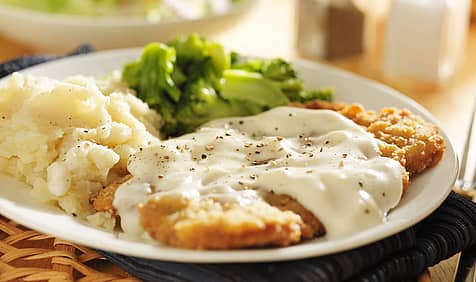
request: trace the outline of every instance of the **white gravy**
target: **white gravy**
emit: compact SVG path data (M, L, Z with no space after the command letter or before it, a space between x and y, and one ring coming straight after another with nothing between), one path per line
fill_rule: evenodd
M264 190L292 196L322 221L326 229L326 236L334 238L350 235L385 221L387 212L398 204L402 194L402 166L396 161L379 156L376 140L357 124L335 112L326 110L312 110L288 107L279 107L255 116L225 119L213 121L203 126L195 132L141 150L130 158L128 168L133 178L120 186L115 195L114 205L121 217L122 229L129 234L139 236L145 232L139 223L137 206L151 197L159 197L165 194L178 193L187 197L211 197L220 201L232 201L245 205L257 200Z

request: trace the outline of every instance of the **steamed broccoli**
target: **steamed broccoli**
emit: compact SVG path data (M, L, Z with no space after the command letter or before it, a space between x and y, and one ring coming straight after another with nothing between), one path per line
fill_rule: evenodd
M240 116L256 114L276 106L285 105L291 102L303 102L315 99L322 99L329 100L332 96L332 90L305 91L301 82L290 64L282 59L268 60L243 60L235 53L227 53L222 45L207 40L195 33L187 37L177 37L166 45L155 43L148 45L138 61L127 64L124 68L122 78L129 86L137 91L139 97L160 113L164 120L164 125L161 131L164 136L174 136L192 131L202 124L213 119L232 116Z
M164 119L164 125L161 131L165 136L173 136L192 131L201 124L212 119L229 116L250 115L263 110L251 102L239 102L232 99L224 99L220 94L223 84L223 75L225 70L229 69L230 63L230 58L221 45L207 41L195 34L188 37L178 37L166 45L156 43L148 45L138 61L127 64L124 68L122 78L129 86L137 91L139 97L160 113Z

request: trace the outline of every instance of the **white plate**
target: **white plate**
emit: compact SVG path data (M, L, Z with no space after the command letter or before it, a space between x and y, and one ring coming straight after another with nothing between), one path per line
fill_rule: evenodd
M34 46L35 50L55 52L63 52L70 51L81 44L88 43L99 49L107 49L145 46L146 43L158 41L164 42L170 40L175 34L188 34L192 32L198 32L205 35L209 35L226 29L241 19L243 15L253 7L257 0L243 0L224 14L215 14L194 20L166 20L155 23L147 21L144 17L112 17L96 18L66 15L51 14L12 7L0 4L0 32L12 39L29 46Z
M441 162L435 167L413 179L410 187L398 207L390 212L387 222L350 237L337 240L330 240L324 237L293 246L280 248L222 251L205 251L185 250L162 246L156 246L126 240L84 224L58 210L40 205L30 200L26 189L5 178L0 179L2 184L0 188L0 213L30 228L80 244L99 249L140 257L182 262L252 262L285 260L312 257L338 252L354 248L379 240L411 226L423 219L439 206L449 193L456 177L457 165L456 155L448 137L442 132L447 145L447 150ZM400 108L406 108L432 122L438 124L430 113L415 102L387 87L339 70L322 65L297 60L294 65L308 87L331 86L336 87L336 100L347 102L359 102L371 109L378 109L385 106L394 106ZM24 73L46 76L59 79L70 75L81 74L101 76L121 67L125 63L137 58L141 51L137 49L104 52L64 59L28 69Z

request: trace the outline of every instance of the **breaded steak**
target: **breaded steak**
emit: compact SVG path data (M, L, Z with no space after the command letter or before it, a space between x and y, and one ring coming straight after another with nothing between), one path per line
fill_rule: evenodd
M263 199L250 205L242 205L217 201L209 198L189 199L179 196L165 196L150 199L139 207L140 223L147 233L154 239L171 246L192 249L230 249L265 246L285 246L325 234L325 228L319 219L297 201L288 195L266 192L261 195ZM331 109L339 112L363 127L381 141L379 145L382 156L398 160L406 169L401 177L404 189L409 186L409 177L437 164L442 157L445 147L443 138L439 135L437 127L406 111L390 108L384 109L379 113L365 110L362 106L355 104L350 105L322 102L315 102L296 106L314 109ZM113 202L118 183L114 183L102 190L94 200L93 205L97 211L104 211L115 214Z

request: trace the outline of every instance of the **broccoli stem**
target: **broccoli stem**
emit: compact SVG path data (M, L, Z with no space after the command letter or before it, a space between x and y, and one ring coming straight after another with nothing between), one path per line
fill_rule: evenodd
M289 100L282 92L279 88L275 86L272 82L264 78L261 74L242 70L229 69L224 72L224 79L225 79L220 92L221 96L227 99L232 99L252 102L258 105L269 107L269 108L287 104Z

